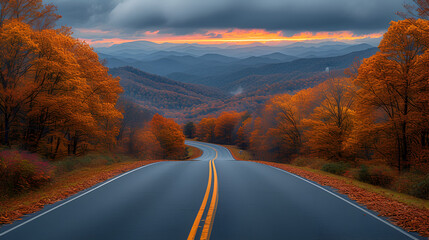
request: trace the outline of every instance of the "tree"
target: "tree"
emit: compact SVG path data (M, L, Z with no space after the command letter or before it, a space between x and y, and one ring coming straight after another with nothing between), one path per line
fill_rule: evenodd
M53 4L43 4L43 0L0 0L0 4L1 8L0 13L0 27L8 20L17 20L30 25L36 29L46 29L54 27L56 22L61 16L55 13L57 9Z
M0 34L0 112L2 115L2 144L6 145L10 145L10 135L13 128L12 124L16 122L21 111L37 94L40 90L40 84L38 84L28 75L29 71L33 68L35 57L40 51L36 38L36 33L26 24L13 20L1 25Z
M48 29L34 30L27 24L14 19L4 22L0 29L0 111L1 143L5 145L18 144L28 150L37 151L53 158L59 155L72 154L80 154L89 148L104 147L112 147L115 142L122 116L115 106L122 89L119 84L119 79L111 77L107 72L107 68L101 65L97 55L89 45L71 37L68 31Z
M121 96L117 103L116 107L120 110L123 115L123 119L122 120L117 138L119 145L123 146L128 148L127 152L132 153L133 151L133 145L132 140L137 130L143 129L152 118L153 117L153 113L147 109L123 96Z
M376 122L377 129L382 129L385 136L380 145L384 146L381 151L390 158L396 159L396 165L399 171L410 166L410 161L426 143L428 128L428 106L429 50L429 21L420 19L408 19L392 23L379 46L380 51L373 56L364 60L359 69L359 74L354 83L361 88L358 92L361 106L376 111L380 111L384 114Z
M298 113L299 109L291 95L285 94L280 96L274 97L271 101L271 106L276 115L276 119L278 122L275 132L281 140L280 141L282 152L283 157L288 157L295 154L298 154L302 145L302 138L301 119Z
M253 126L253 122L251 117L247 117L242 123L237 132L237 137L236 142L237 146L243 149L247 149L249 147L250 143L250 138Z
M404 4L404 8L405 8L407 12L398 12L397 14L405 19L408 18L423 18L429 20L429 0L413 0L414 4L415 5L409 4Z
M193 139L195 136L196 132L196 128L194 123L193 122L189 122L185 124L184 129L184 133L187 138Z
M354 117L355 114L353 108L355 100L355 89L350 79L346 78L339 78L333 77L324 83L324 89L322 92L323 100L320 106L315 109L311 117L307 122L312 127L307 133L308 137L308 145L317 155L330 159L341 160L350 155L350 150L346 148L346 142L350 135L353 129Z
M147 128L143 128L141 129L137 129L133 135L132 134L132 139L130 140L131 148L131 153L138 157L146 159L155 159L163 156L162 151L163 153L160 143L154 134Z
M216 123L215 124L216 120L215 118L204 118L197 124L196 129L196 135L199 140L209 142L214 142L215 140L215 136L214 131Z
M239 129L236 129L236 128L241 118L242 114L232 111L230 112L224 112L216 119L215 124L214 132L215 136L217 142L227 144L232 144L235 142L234 135L235 131Z
M164 118L164 117L156 113L149 123L149 128L160 144L163 151L163 155L165 158L176 159L182 159L185 155L185 137L181 128L178 124L171 119Z

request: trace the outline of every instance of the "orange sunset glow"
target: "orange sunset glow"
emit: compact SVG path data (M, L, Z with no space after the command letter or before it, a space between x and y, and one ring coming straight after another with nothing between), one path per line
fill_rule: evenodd
M249 30L237 29L230 30L210 30L203 34L194 34L178 36L170 34L163 34L158 31L147 31L142 34L142 37L132 39L112 38L105 38L100 40L88 39L82 39L92 45L101 45L99 44L110 45L119 44L128 42L139 41L149 41L157 43L187 43L210 44L219 44L223 43L238 44L247 44L259 42L261 43L276 44L283 42L317 41L323 41L327 40L334 41L349 41L372 38L378 38L382 37L383 33L376 33L364 35L357 35L350 31L326 32L319 32L315 33L309 32L303 32L295 34L291 36L285 36L282 31L272 32L260 29L253 29ZM92 30L79 29L80 32L91 33Z

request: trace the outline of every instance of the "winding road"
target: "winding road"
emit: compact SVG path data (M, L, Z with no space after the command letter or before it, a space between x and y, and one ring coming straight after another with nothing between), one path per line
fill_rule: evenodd
M88 239L165 239L169 240L182 239L243 240L262 239L381 239L424 239L416 234L408 232L390 223L385 219L377 217L377 213L370 211L330 188L324 187L295 175L266 165L244 161L235 161L227 149L218 145L191 141L185 143L203 149L203 155L194 161L169 161L150 164L125 173L55 204L47 206L42 210L13 223L0 227L0 239L75 240Z

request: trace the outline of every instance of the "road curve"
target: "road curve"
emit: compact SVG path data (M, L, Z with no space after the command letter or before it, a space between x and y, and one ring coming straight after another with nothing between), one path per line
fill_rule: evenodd
M185 142L203 150L203 155L194 161L181 161L161 162L142 167L95 186L58 203L46 207L42 210L13 223L0 227L0 239L175 239L283 239L424 239L416 234L407 232L377 217L375 212L370 211L331 189L314 183L278 169L258 163L235 160L227 149L217 145L192 141Z

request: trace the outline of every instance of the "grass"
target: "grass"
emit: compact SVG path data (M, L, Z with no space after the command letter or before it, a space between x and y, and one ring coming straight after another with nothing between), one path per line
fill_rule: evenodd
M240 160L256 160L256 157L250 152L246 150L243 150L234 145L221 145L223 146L230 150L230 151L235 159Z
M187 156L185 159L188 160L192 160L197 158L201 156L203 152L198 148L191 146L187 145L186 147L188 155Z

